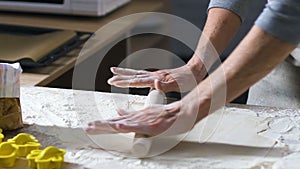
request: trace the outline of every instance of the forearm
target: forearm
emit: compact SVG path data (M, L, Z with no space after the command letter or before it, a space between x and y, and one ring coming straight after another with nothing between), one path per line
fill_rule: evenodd
M226 96L223 105L227 102L227 103L232 100L243 92L256 82L266 75L277 65L285 59L288 55L300 42L300 10L299 8L300 2L296 0L288 0L284 1L273 1L267 5L263 12L257 20L255 25L244 39L226 61L223 65L212 74L209 78L199 85L197 87L198 97L202 100L198 100L200 104L199 109L198 120L202 119L209 111L211 112L222 106L221 102L216 105L211 109L212 99L219 98L214 96L222 96L222 89L226 88Z
M201 70L205 69L204 66L205 65L207 69L219 58L219 54L223 52L230 42L234 36L241 25L241 21L240 17L231 11L226 9L218 8L213 8L208 11L208 17L201 36L199 40L198 45L194 54L190 61L188 63L189 66L196 69Z
M227 82L227 102L232 100L270 72L280 63L281 63L296 46L279 39L266 32L257 26L254 26L247 37L232 54L228 60L224 64L224 69Z
M197 86L198 92L202 100L199 100L200 104L200 112L198 117L198 121L207 115L214 93L221 92L225 88L227 92L226 95L226 102L229 102L249 88L252 85L270 72L277 65L285 59L288 55L296 46L288 43L277 38L266 32L257 26L254 26L249 33L236 49L224 63L221 67L220 67L207 79ZM222 103L217 103L220 104L216 108L220 108L222 105ZM221 76L225 76L225 81L224 78Z

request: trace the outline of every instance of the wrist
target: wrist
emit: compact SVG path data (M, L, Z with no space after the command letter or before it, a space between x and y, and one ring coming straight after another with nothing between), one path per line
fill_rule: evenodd
M200 58L194 57L187 63L187 65L191 71L192 71L198 82L204 78L207 72L206 69L205 65L203 63Z
M181 100L182 103L180 104L189 105L188 111L186 113L190 116L194 117L195 119L195 123L199 122L201 120L206 117L209 113L211 104L211 97L210 90L206 91L205 91L198 87L197 86L194 90L187 95Z

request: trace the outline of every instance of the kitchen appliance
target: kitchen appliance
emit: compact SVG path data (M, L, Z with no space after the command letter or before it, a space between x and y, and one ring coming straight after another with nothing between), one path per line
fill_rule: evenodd
M80 15L91 16L102 16L129 2L131 0L0 0L0 11L7 11L30 12L45 13L60 14Z

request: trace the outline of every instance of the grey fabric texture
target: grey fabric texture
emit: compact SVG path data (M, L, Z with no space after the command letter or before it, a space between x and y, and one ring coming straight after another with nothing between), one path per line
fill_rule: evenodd
M267 32L280 39L292 44L297 45L300 43L300 0L273 0L268 3L263 11L257 19L255 24ZM215 8L222 8L227 9L235 13L240 17L243 22L246 17L247 13L251 0L211 0L208 9Z
M298 45L300 42L300 1L298 0L274 0L269 2L266 6L266 7L262 13L258 18L255 23L257 25L263 29L267 32L280 39L295 45Z
M231 11L238 15L241 19L243 21L245 20L246 16L246 14L249 8L248 8L251 2L251 0L211 0L209 5L208 8L208 9L215 8L223 8Z

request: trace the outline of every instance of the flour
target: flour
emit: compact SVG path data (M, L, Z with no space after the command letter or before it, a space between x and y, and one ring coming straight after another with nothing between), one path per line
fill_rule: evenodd
M300 153L298 152L299 153L294 153L285 157L282 159L278 161L274 164L273 169L299 169L299 165Z
M138 110L143 107L146 97L142 96L90 92L86 91L76 91L60 89L33 87L23 87L21 90L21 100L24 122L30 125L19 131L31 133L36 136L44 146L54 145L67 150L65 157L66 162L88 168L128 168L132 169L180 168L204 168L208 169L231 168L233 169L248 168L256 169L261 168L279 168L293 163L293 159L298 159L299 155L293 153L297 150L300 150L300 111L289 109L275 109L255 107L251 110L241 107L232 107L226 108L226 111L236 113L244 112L247 115L255 116L260 118L262 122L257 131L260 135L276 139L281 142L288 145L288 149L277 147L276 148L252 147L213 143L198 143L182 142L171 150L159 156L146 159L127 158L123 153L105 150L85 133L83 129L88 122L102 119L106 119L118 116L116 109L122 108L123 109ZM106 142L125 143L122 145L128 145L130 140L133 135L128 134L121 138L128 138L128 140L122 141L115 139L107 139ZM287 154L292 154L283 158L281 158ZM123 146L125 149L130 147Z

